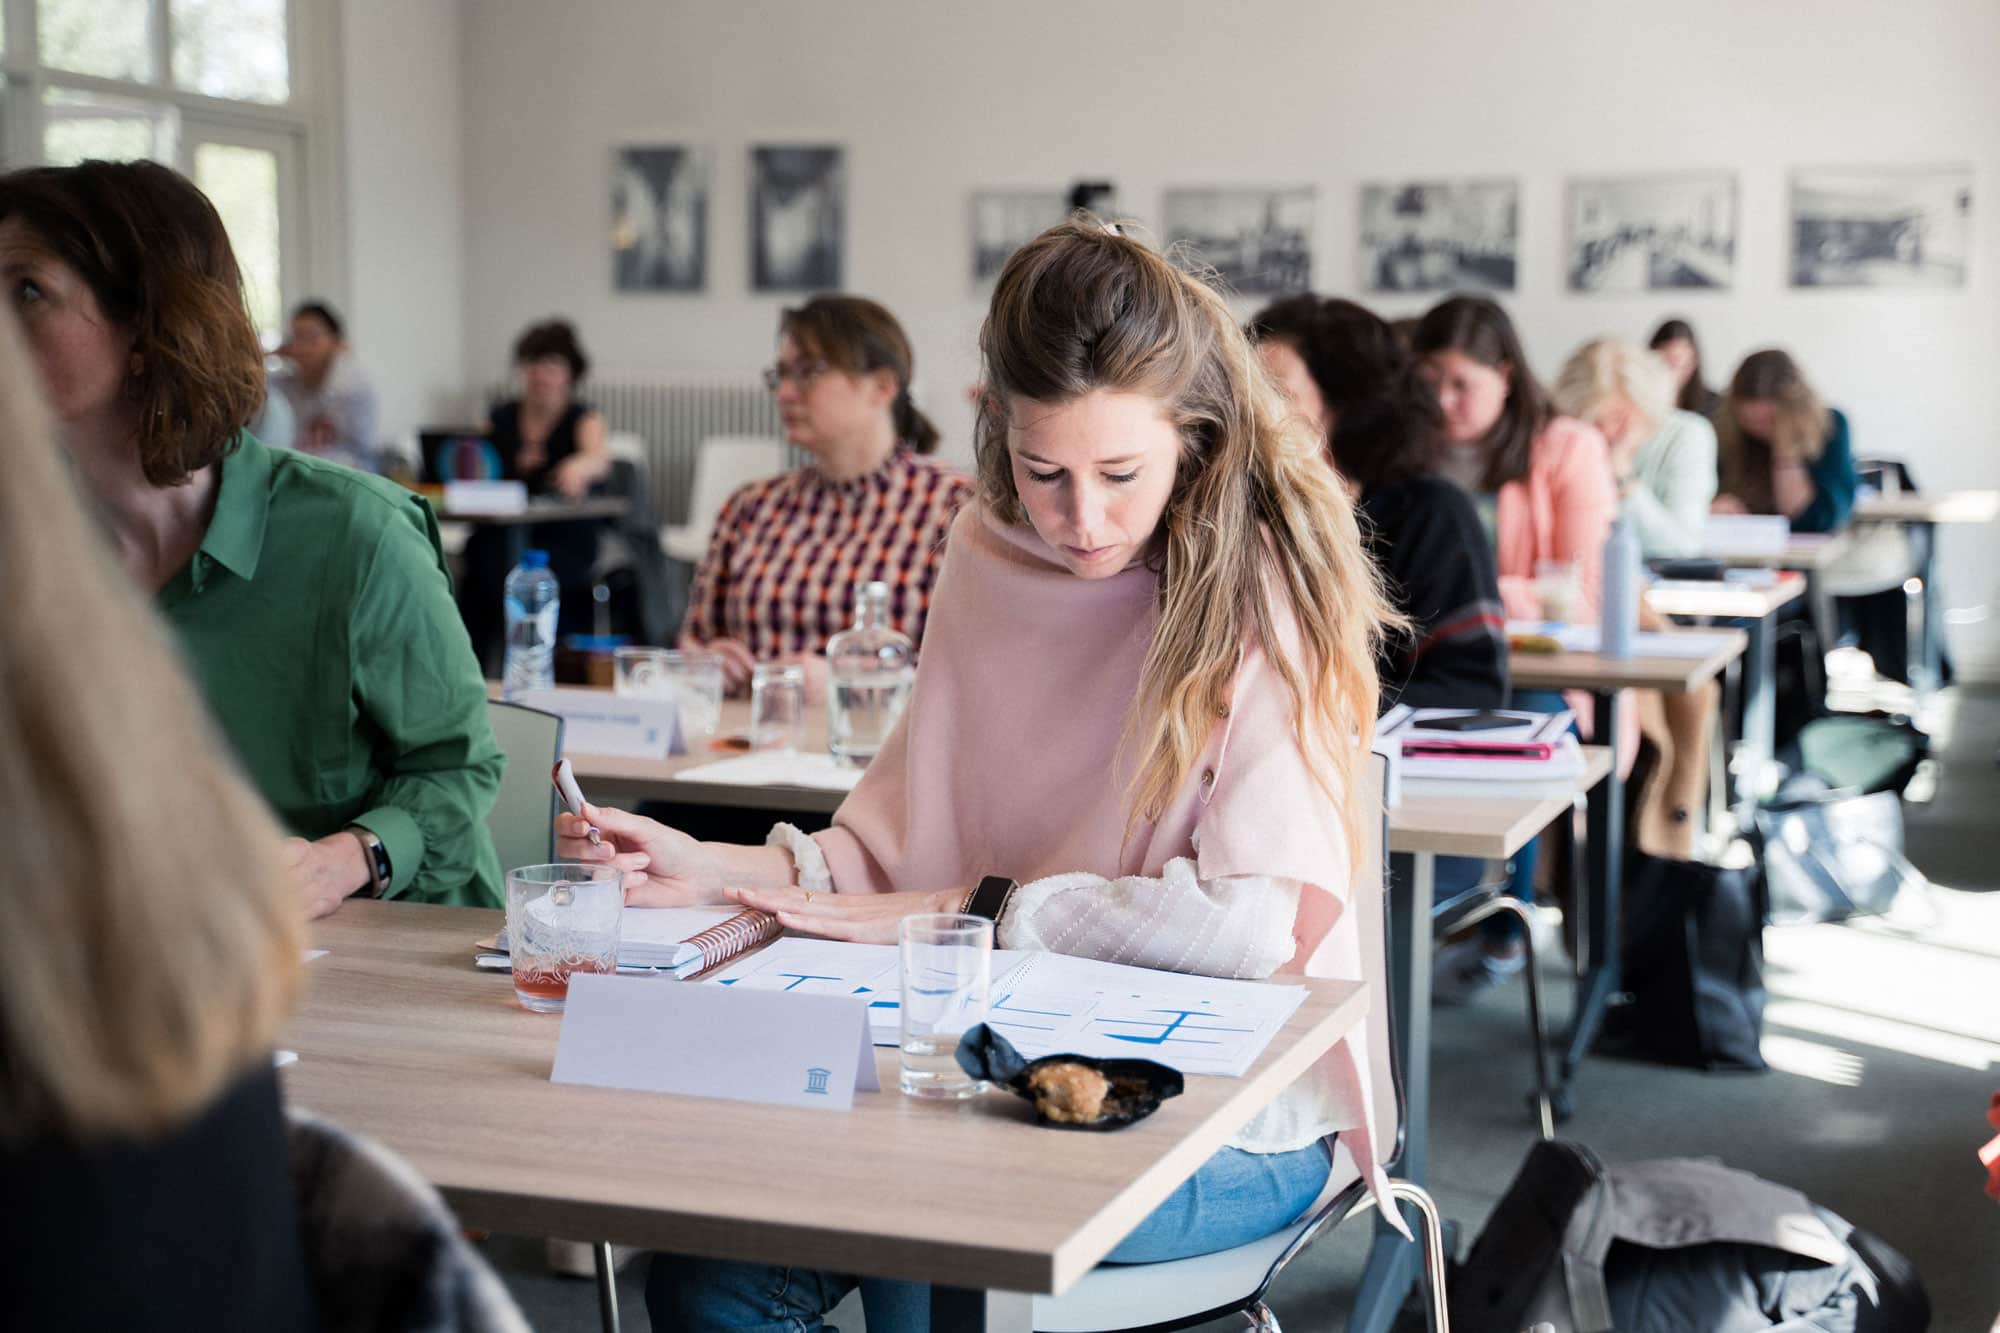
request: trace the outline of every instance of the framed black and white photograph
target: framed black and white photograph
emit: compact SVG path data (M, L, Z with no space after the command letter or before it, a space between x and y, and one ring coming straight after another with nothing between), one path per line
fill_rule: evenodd
M1733 286L1737 219L1737 181L1731 172L1705 172L1642 177L1574 179L1569 183L1566 270L1569 291L1592 293L1632 293L1667 290L1727 289Z
M614 149L611 193L613 289L620 292L694 292L704 290L707 280L708 157L706 151L691 146L622 146Z
M990 190L973 192L971 206L972 246L972 274L975 284L993 281L1015 250L1064 218L1068 210L1064 192L1053 190Z
M1311 238L1316 194L1311 187L1230 188L1169 188L1164 195L1164 236L1168 247L1179 247L1196 261L1214 270L1223 287L1234 294L1273 296L1300 293L1311 289Z
M837 146L757 146L751 149L750 213L751 285L758 292L830 291L843 286L844 208L844 151Z
M1486 180L1381 182L1361 186L1360 279L1363 290L1374 293L1510 292L1516 287L1519 236L1519 188L1516 180Z
M1965 285L1970 244L1973 182L1971 169L1961 168L1799 169L1791 176L1792 286L1799 287L1912 286L1919 287L1957 287Z

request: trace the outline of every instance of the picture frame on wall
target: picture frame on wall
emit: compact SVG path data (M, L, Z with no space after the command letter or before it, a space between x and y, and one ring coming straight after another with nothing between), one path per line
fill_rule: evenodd
M1376 294L1502 293L1516 290L1519 244L1519 182L1508 178L1450 180L1408 180L1364 183L1360 188L1359 281L1364 291Z
M1729 171L1711 171L1624 177L1572 178L1567 191L1566 273L1568 290L1574 293L1637 293L1655 291L1726 290L1734 286L1738 205L1737 177Z
M612 283L618 293L689 293L703 291L707 286L709 161L707 150L696 146L670 145L614 146L610 195Z
M845 191L844 148L827 145L761 145L750 148L750 212L751 286L755 292L790 293L835 290L844 284Z
M1024 189L1020 190L978 190L971 195L971 269L974 285L992 283L1014 251L1049 227L1061 222L1068 213L1066 193L1057 189Z
M1213 270L1226 291L1242 295L1283 296L1311 290L1312 242L1317 193L1311 186L1268 187L1168 188L1163 195L1164 238L1169 248L1178 248Z
M1790 181L1791 285L1796 288L1878 287L1952 288L1965 286L1972 238L1973 172L1969 166L1883 168L1804 168L1793 171Z

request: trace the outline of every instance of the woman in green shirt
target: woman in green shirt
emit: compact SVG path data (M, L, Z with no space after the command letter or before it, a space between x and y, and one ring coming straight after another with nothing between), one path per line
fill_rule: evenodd
M79 480L92 495L127 571L154 596L247 774L292 833L286 858L310 913L322 916L356 893L497 906L500 869L484 825L504 765L486 716L485 687L453 604L434 519L421 499L387 482L309 456L266 448L244 429L263 401L263 359L225 231L210 202L184 178L154 163L90 163L0 175L0 281L23 330Z

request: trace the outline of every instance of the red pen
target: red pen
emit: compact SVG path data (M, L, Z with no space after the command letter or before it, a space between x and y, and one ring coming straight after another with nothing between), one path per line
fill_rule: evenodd
M575 778L571 762L565 756L552 769L552 779L564 807L567 811L580 817L583 813L584 799ZM589 839L593 846L601 846L600 829L587 825Z

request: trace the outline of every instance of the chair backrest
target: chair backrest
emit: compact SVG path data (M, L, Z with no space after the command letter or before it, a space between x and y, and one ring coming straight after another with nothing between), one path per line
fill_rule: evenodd
M493 699L488 706L490 724L506 761L499 792L486 821L504 873L516 867L549 863L555 858L553 825L557 797L549 775L561 752L564 719L557 715Z
M763 437L720 436L704 439L697 454L685 526L707 534L729 496L744 484L777 475L786 469L783 442Z
M644 438L636 432L609 432L607 439L608 452L613 459L642 466L646 460L646 446Z
M1385 1168L1400 1159L1403 1137L1403 1098L1394 1045L1393 989L1387 963L1390 944L1386 873L1387 839L1387 760L1380 752L1372 752L1364 769L1362 797L1372 805L1361 822L1365 840L1358 875L1348 899L1357 912L1362 948L1363 978L1369 990L1370 1006L1367 1025L1370 1084L1376 1132L1375 1157ZM1428 930L1428 922L1413 924L1412 928Z

